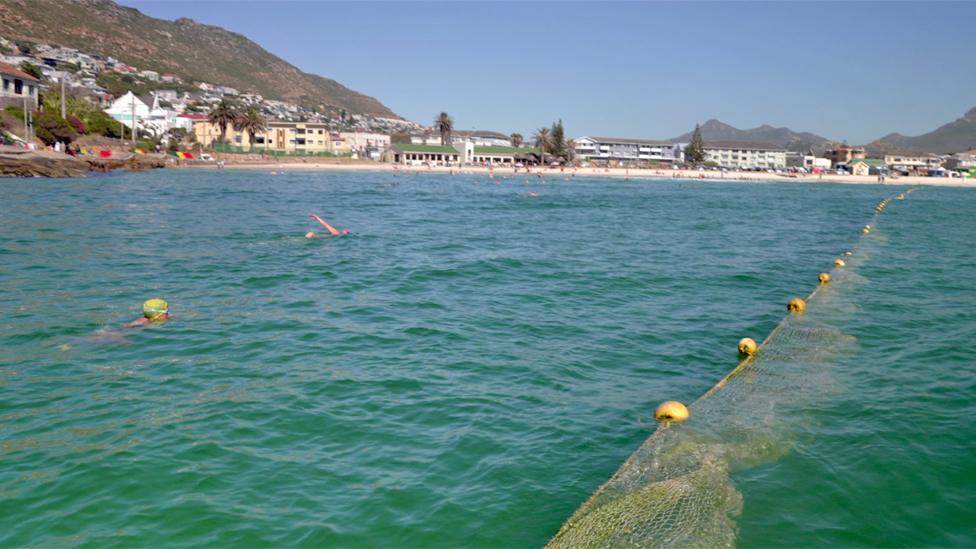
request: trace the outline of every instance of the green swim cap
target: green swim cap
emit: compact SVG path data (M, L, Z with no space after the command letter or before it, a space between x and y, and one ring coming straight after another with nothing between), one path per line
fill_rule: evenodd
M153 298L155 299L150 299L144 302L143 309L144 316L150 320L154 320L168 313L168 303L164 300L160 298Z

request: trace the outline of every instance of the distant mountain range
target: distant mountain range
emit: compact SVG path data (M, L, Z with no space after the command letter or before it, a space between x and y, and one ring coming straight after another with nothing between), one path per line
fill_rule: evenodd
M976 108L972 108L962 117L925 134L913 137L895 133L887 135L864 146L869 156L876 157L892 152L924 152L946 154L976 149ZM796 132L788 128L765 125L745 130L739 129L715 119L710 119L700 126L704 141L740 141L754 143L758 142L774 144L792 151L807 152L812 149L818 153L839 143L809 132ZM671 139L677 142L690 142L693 131Z
M149 17L133 8L120 6L110 0L0 0L0 37L75 48L86 53L110 56L140 69L173 74L188 82L206 82L235 88L243 92L258 93L268 99L282 100L321 111L344 109L350 112L393 118L400 118L376 99L354 91L333 80L305 72L272 54L242 35L213 26L204 25L185 18L170 21ZM180 8L191 7L182 3ZM234 5L227 3L228 10Z
M823 149L833 141L808 132L795 132L789 128L764 125L754 128L745 130L739 129L715 119L710 119L700 126L704 141L737 141L771 143L793 151L806 152L812 148ZM672 139L677 142L689 142L693 132L689 132Z
M887 135L865 146L867 152L875 156L894 151L919 151L944 154L976 149L976 108L972 108L959 119L942 126L933 131L914 137L907 136L897 133Z

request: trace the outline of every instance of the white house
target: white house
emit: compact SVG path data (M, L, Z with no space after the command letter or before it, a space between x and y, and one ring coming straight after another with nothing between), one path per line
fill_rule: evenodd
M115 119L121 122L127 127L131 129L133 125L133 117L135 117L136 123L149 117L150 113L150 107L130 91L113 101L109 108L105 109L105 112Z
M26 104L29 110L36 110L38 103L38 96L39 80L9 64L0 62L0 108L12 105L22 107Z

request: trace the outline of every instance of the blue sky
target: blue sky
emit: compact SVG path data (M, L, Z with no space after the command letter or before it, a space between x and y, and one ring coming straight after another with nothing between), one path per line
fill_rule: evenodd
M303 70L333 78L349 87L375 97L406 118L428 125L441 109L451 113L458 129L492 129L526 134L561 117L569 135L606 135L654 138L671 138L712 117L744 129L766 123L861 144L895 131L914 136L955 119L976 105L976 2L608 2L596 0L569 2L476 2L261 0L120 0L151 16L172 19L183 16L243 34Z

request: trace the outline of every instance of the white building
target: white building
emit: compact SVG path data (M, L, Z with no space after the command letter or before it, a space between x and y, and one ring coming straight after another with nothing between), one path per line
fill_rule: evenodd
M713 141L704 143L705 161L714 163L722 167L753 169L786 168L786 150L774 144L733 141Z
M0 108L12 105L20 107L27 106L29 110L36 109L38 104L38 93L39 83L38 79L8 64L0 62Z
M123 123L128 128L133 128L133 117L138 125L139 120L144 120L148 118L150 113L150 107L130 91L113 101L110 107L105 110L112 118Z
M575 149L577 157L582 160L597 161L642 162L679 162L683 160L683 152L680 144L667 141L625 138L583 136L575 140Z
M176 128L192 129L192 121L180 117L175 110L160 107L160 95L155 95L145 98L134 96L131 91L117 99L104 111L109 115L131 129L133 125L133 115L135 119L135 125L138 130L145 131L157 136L163 136L170 130Z

